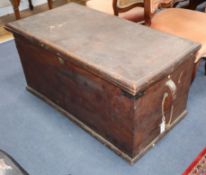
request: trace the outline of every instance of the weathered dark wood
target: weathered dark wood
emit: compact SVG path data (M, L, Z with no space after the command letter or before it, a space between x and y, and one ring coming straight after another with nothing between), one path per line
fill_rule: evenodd
M15 36L17 45L26 77L28 86L31 87L53 101L53 102L80 119L80 120L100 134L105 137L111 142L120 146L120 148L126 152L130 152L132 149L132 128L130 127L132 124L132 117L131 113L132 109L132 102L129 98L125 97L121 89L102 79L86 71L81 69L67 60L62 65L58 60L58 56L52 54L43 48L34 45L21 37Z
M81 126L125 158L131 162L138 158L184 116L186 112L186 107L187 97L192 76L192 72L194 59L194 53L199 47L197 44L172 36L155 31L143 26L138 25L104 14L97 12L75 4L71 4L20 21L8 24L6 28L10 31L14 33L16 44L21 60L28 85L28 89L51 104L71 118ZM159 128L165 115L166 125L162 130ZM66 20L62 21L63 15ZM35 26L38 22L38 28Z
M162 109L161 109L163 101L164 95L166 93L168 93L168 98L166 98L165 107L165 112L166 122L167 126L166 129L170 128L173 122L174 122L184 115L186 108L187 97L189 88L191 81L191 77L193 66L193 62L191 58L177 67L176 67L175 71L166 77L157 82L152 86L147 89L144 96L138 100L135 101L134 127L134 149L133 156L137 155L143 149L151 142L157 137L159 136L160 130L160 125L162 118ZM176 87L175 97L176 98L172 99L172 95L168 86L166 86L167 82L172 80L175 83ZM172 104L174 108L173 112L171 110ZM171 112L174 114L171 115Z
M145 88L150 84L144 82L151 82L156 81L167 74L167 73L172 71L173 67L180 64L180 58L184 57L188 52L188 50L194 50L194 42L187 42L183 39L172 36L168 37L168 35L151 29L141 25L131 24L131 22L123 21L115 17L97 12L79 5L70 3L68 6L74 8L67 8L67 5L49 12L39 14L32 17L24 19L8 24L8 28L18 34L25 36L30 40L51 49L55 52L59 52L65 57L70 56L72 61L88 70L89 71L108 80L124 89L133 95ZM68 9L73 15L68 14ZM68 18L62 22L62 18ZM80 23L77 19L84 22ZM104 24L101 20L105 20ZM34 24L39 24L38 27Z

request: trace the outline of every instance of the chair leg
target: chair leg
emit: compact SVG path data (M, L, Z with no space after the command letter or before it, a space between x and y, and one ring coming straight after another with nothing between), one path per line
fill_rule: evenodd
M20 12L18 7L14 7L13 9L14 9L15 16L17 20L21 18L20 16Z
M48 1L48 5L49 9L52 9L52 0L46 0Z
M34 6L33 8L32 0L28 0L29 2L29 6L30 10L33 10Z
M19 8L20 0L10 0L12 4L14 12L16 19L20 19L20 13Z

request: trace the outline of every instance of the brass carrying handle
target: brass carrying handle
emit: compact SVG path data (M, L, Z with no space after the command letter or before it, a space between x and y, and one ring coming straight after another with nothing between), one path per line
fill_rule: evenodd
M166 85L169 89L172 95L173 102L176 98L176 93L177 89L176 85L173 80L169 79L166 83Z
M160 132L162 133L169 127L170 127L172 120L174 107L173 104L171 105L170 116L169 120L166 124L165 110L164 108L166 100L169 96L170 95L166 92L165 92L163 97L162 104L162 123L160 125ZM173 80L169 79L165 84L169 89L172 96L172 104L173 102L176 98L176 93L177 89L176 85Z

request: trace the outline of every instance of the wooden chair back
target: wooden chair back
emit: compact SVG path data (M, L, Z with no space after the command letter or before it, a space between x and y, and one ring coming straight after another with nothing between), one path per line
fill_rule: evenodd
M168 7L172 7L174 3L174 0L144 0L144 4L145 16L145 23L148 25L152 24L151 23L152 17L159 8L163 5Z
M144 7L144 0L113 0L113 3L114 15L118 16L119 13L125 12L133 8L138 6L140 7Z
M145 19L146 24L150 25L152 16L160 6L169 7L171 7L173 4L175 0L113 0L113 3L114 15L118 16L119 13L128 11L129 10L133 8L138 6L140 7L144 7Z

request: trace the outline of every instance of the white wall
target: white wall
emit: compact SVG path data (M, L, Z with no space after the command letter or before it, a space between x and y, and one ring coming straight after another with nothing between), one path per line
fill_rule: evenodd
M2 16L13 13L13 9L11 4L9 4L9 6L4 7L0 7L0 16ZM20 10L23 10L29 8L28 4L28 0L21 0L20 6ZM37 5L43 4L47 2L47 0L32 0L34 6Z

